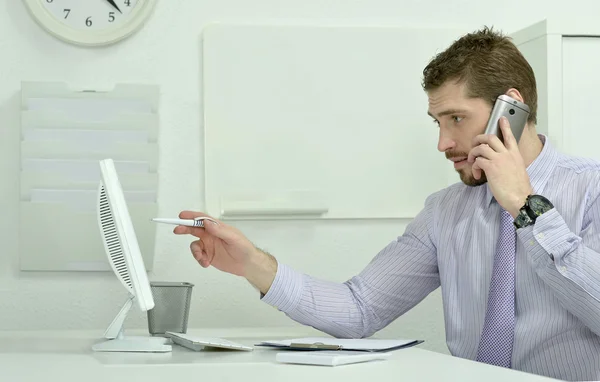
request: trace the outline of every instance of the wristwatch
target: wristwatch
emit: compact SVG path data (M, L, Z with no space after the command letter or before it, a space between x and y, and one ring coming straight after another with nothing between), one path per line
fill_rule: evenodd
M553 205L549 200L543 196L534 194L527 197L524 205L519 211L519 213L514 220L514 224L517 229L526 227L534 224L538 216L539 216L555 207Z

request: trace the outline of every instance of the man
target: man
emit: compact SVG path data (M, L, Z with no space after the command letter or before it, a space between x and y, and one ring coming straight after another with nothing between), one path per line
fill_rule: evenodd
M447 340L450 352L456 356L566 380L600 380L600 184L600 163L568 156L556 151L545 136L537 134L535 129L537 105L536 83L532 68L509 39L488 28L461 37L433 59L424 70L423 87L428 96L428 113L439 126L438 148L454 165L462 181L429 196L423 209L407 227L405 233L382 249L360 274L341 284L318 280L277 262L274 257L258 249L238 230L221 222L207 223L205 228L175 227L175 234L192 234L200 239L191 243L191 251L202 267L211 266L245 278L261 291L263 301L276 307L298 322L312 326L334 336L359 338L372 335L409 310L440 285L442 289ZM500 121L502 141L496 136L483 134L494 100L503 93L531 106L531 112L525 130L517 144L506 119ZM207 216L200 213L183 211L180 218Z

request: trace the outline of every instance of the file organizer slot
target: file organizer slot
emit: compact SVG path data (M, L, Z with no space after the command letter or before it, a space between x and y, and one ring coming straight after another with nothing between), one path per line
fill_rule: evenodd
M116 141L149 142L156 142L158 131L158 120L155 115L151 114L122 112L116 117L109 119L104 118L102 121L92 120L78 120L70 118L64 113L55 110L37 111L23 110L21 117L22 131L24 136L22 138L26 140L37 140L47 136L48 131L56 130L59 134L63 134L66 136L80 134L92 135L101 138L106 134L108 136L117 135Z
M153 265L156 225L150 220L157 215L158 162L159 90L157 86L149 85L119 84L108 90L73 89L61 82L23 82L21 95L20 196L20 270L25 271L110 271L99 232L96 211L97 195L100 178L99 160L112 157L116 166L147 269L151 270Z
M23 171L21 174L21 182L20 187L22 200L29 200L31 196L31 191L35 189L68 190L92 190L97 191L98 186L94 179L86 180L81 180L71 179L67 176L54 173L31 171ZM128 190L157 192L158 180L157 174L143 173L125 173L125 179L119 179L124 189Z
M95 181L100 174L100 171L95 160L78 160L23 158L22 167L22 171L32 171L59 176L64 176L74 180L87 181ZM150 163L139 161L123 161L115 160L115 166L119 174L127 174L128 177L134 174L141 174L148 173L151 168Z

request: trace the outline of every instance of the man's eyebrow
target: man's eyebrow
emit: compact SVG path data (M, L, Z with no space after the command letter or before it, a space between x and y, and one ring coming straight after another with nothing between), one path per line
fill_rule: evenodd
M439 113L439 117L446 116L444 115L459 114L465 114L466 112L466 110L462 109L449 109ZM427 114L433 118L435 119L435 118L428 110Z

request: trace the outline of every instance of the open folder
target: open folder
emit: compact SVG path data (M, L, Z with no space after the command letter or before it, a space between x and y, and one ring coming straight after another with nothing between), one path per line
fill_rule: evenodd
M387 339L342 339L319 337L307 337L302 338L283 340L274 340L266 341L256 344L256 346L273 347L281 349L294 350L347 350L358 351L375 352L395 350L410 347L425 342L421 340Z

